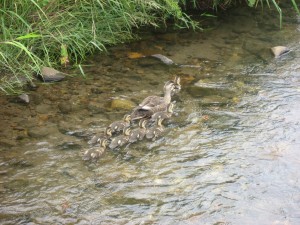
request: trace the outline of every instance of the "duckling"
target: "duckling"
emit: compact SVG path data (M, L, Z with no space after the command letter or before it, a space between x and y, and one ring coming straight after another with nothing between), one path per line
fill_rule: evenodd
M101 133L94 136L92 138L88 143L88 144L93 145L94 145L101 142L102 139L107 139L111 138L112 134L112 131L110 127L107 127L104 133Z
M146 133L146 128L147 120L145 119L141 119L139 122L139 127L135 129L132 130L129 136L129 141L127 142L131 143L135 142L139 140L142 140L144 137Z
M113 133L114 133L118 132L122 130L126 127L130 126L131 115L127 114L126 114L123 119L122 121L116 121L110 124L108 127L111 128L112 132Z
M85 152L83 156L83 160L87 161L90 160L96 160L98 159L105 153L107 144L108 144L108 140L106 139L101 139L100 144L100 148L96 149L97 150L93 149L90 149L86 151Z
M156 122L156 126L149 128L146 132L146 138L148 139L152 139L153 142L157 137L161 135L164 130L164 128L162 124L163 118L158 118Z
M175 87L174 83L172 82L167 82L164 86L164 97L154 96L149 96L142 101L137 107L133 109L133 111L131 115L131 120L133 121L138 119L151 117L154 113L160 111L164 111L169 103L171 102L171 94Z
M157 121L158 118L167 119L168 119L172 116L173 112L174 103L171 102L167 107L167 110L166 111L162 111L154 113L151 117L151 121Z
M118 147L121 147L126 144L129 140L129 136L131 132L130 127L125 127L123 130L123 134L116 137L112 139L111 143L109 144L109 148L112 149L114 149Z

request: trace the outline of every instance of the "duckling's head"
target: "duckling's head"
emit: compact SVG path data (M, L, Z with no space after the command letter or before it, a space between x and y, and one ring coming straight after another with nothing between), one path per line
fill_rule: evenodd
M162 123L164 119L165 118L159 117L157 120L157 125L158 127L162 127Z
M105 134L109 137L113 136L112 135L112 131L110 127L107 127L105 131Z
M131 131L130 127L126 127L123 129L123 133L125 136L129 136L131 132Z
M171 102L171 104L170 102L167 108L167 112L172 113L173 113L174 103Z
M181 78L178 76L177 75L174 79L174 81L173 81L175 85L179 86L180 87L181 87L180 80L181 82Z
M106 139L102 139L101 142L101 146L105 148L107 146L108 142L108 140Z
M131 120L131 115L127 114L126 114L123 119L125 122L130 122Z
M139 127L142 128L146 128L146 123L147 125L148 120L144 119L141 119L139 122Z

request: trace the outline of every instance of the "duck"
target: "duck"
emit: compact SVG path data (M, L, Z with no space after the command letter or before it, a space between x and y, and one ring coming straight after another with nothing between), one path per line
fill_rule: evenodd
M172 95L177 94L180 92L181 88L181 83L180 85L181 78L179 76L175 76L174 80L173 81L173 82L175 86L174 91L173 89Z
M172 101L169 105L168 103L167 109L164 111L157 112L152 115L151 117L151 121L157 121L158 118L167 119L171 118L172 114L173 116L173 110L174 104Z
M110 124L108 127L111 128L112 133L116 133L122 130L126 127L130 126L131 116L132 115L127 114L122 118L124 119L120 121L116 121Z
M136 108L134 108L132 113L131 114L131 119L132 121L144 118L149 118L156 112L160 111L164 111L169 103L171 102L171 94L175 87L174 83L172 82L166 82L164 86L164 95L163 97L155 96L149 96L144 99Z
M112 136L112 131L110 127L108 127L104 130L106 131L103 133L98 134L92 137L92 138L89 142L88 140L88 144L93 145L94 145L101 142L102 139L110 139Z
M109 145L109 148L112 149L118 148L121 147L127 143L128 143L129 139L129 138L131 131L130 127L125 127L123 130L123 134L115 137L115 139L114 137Z
M99 148L95 150L96 149L90 149L86 151L85 152L83 156L83 160L87 161L90 160L96 160L98 159L105 153L107 144L108 144L108 140L106 139L101 139L100 143L100 147Z
M178 76L174 76L176 77L172 80L167 81L166 84L172 83L173 85L174 83L174 88L171 93L171 96L175 96L174 95L179 93L181 89L181 83L180 85L181 78Z
M139 127L132 130L129 136L129 141L127 142L132 143L133 143L139 140L142 140L146 134L146 125L148 121L149 120L143 119L142 118L139 122Z
M148 139L152 139L153 142L157 137L161 135L164 130L164 128L162 124L163 118L158 118L156 121L156 125L148 129L147 128L146 134L146 138Z

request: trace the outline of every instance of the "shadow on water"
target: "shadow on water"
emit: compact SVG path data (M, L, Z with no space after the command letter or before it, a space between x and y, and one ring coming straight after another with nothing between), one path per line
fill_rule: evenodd
M298 153L300 148L300 105L300 79L299 19L292 15L285 14L284 29L278 30L278 19L268 13L262 15L257 11L240 10L215 23L216 28L206 32L185 32L147 35L139 42L112 48L107 56L95 56L86 68L87 79L73 78L50 87L40 84L39 90L30 92L31 101L29 105L16 104L10 99L1 98L3 120L1 132L0 173L1 178L0 189L1 202L0 219L3 224L198 224L299 224L300 178ZM110 151L97 163L84 163L81 158L81 153L90 146L86 143L96 133L103 130L112 120L119 119L146 96L162 92L163 82L176 75L181 76L183 89L176 99L175 115L166 124L165 135L153 142L143 141L120 151ZM147 55L157 53L166 55L179 64L200 66L196 68L168 66L153 58L129 59L127 52L137 52ZM278 45L285 45L292 49L290 53L278 59L273 58L269 48Z

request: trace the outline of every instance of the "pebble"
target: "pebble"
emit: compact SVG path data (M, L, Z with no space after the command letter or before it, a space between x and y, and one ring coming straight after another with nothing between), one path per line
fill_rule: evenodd
M49 67L43 67L41 71L41 75L44 82L55 82L60 81L65 78L65 74L59 71Z
M290 49L284 46L274 46L276 47L272 47L271 49L275 57L276 58L277 58L284 54L289 52L290 50Z
M21 101L28 104L30 101L29 96L26 94L24 93L18 96Z

